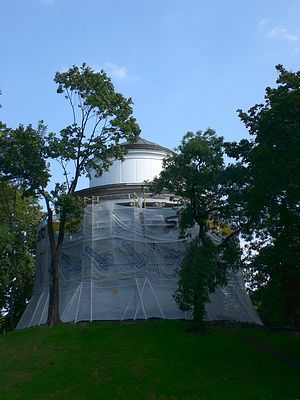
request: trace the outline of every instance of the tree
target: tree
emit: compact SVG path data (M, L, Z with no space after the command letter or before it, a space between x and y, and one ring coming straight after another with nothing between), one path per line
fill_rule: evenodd
M153 192L160 193L165 190L172 193L179 198L182 206L180 214L180 224L183 232L186 237L190 236L188 245L180 267L178 287L174 297L180 309L184 311L193 310L193 320L202 325L205 312L205 305L209 300L209 293L213 293L217 286L226 283L227 272L229 268L233 268L238 264L239 256L239 250L234 235L234 221L231 217L232 213L232 207L226 194L227 181L226 176L226 170L223 158L223 138L217 136L213 130L209 129L204 132L199 131L195 133L189 132L184 136L178 149L168 158L164 160L163 169L159 177L155 179L150 187ZM233 224L231 229L227 226L230 220ZM191 229L194 229L194 234L191 234Z
M259 301L268 322L295 325L300 326L300 296L299 292L300 280L300 135L300 72L289 72L278 64L276 68L279 74L277 81L278 86L274 88L266 88L264 104L257 104L246 113L239 109L239 116L253 138L227 145L227 153L238 161L234 169L242 171L243 176L238 185L240 189L240 199L247 222L244 226L243 233L246 239L252 242L249 246L250 254L249 268L254 287L261 289L255 296Z
M132 99L127 99L121 94L116 92L110 79L103 70L99 72L95 72L84 63L80 68L74 66L66 72L61 73L57 72L54 80L58 86L57 92L64 95L70 105L72 114L72 123L65 128L61 130L59 134L51 133L47 134L45 126L40 123L37 129L21 126L15 130L9 130L0 137L0 166L3 174L12 180L21 178L24 191L27 195L34 195L41 196L45 201L47 213L47 222L51 259L49 267L49 302L48 325L53 325L60 322L59 309L59 262L66 230L72 231L78 229L82 214L82 199L75 193L79 177L83 175L89 175L89 170L94 169L99 176L111 165L113 158L122 159L126 149L119 144L122 139L134 141L140 130L135 120L132 116ZM56 160L61 166L63 179L55 184L54 189L50 191L48 187L51 177L49 160ZM53 223L54 218L59 218L59 227L56 233Z
M32 293L34 266L37 229L42 214L39 206L36 200L32 198L23 198L20 190L2 178L0 178L0 224L1 228L0 233L0 309L4 315L0 330L14 330L16 324L20 318Z
M22 314L31 295L33 279L37 227L40 221L41 215L40 207L35 199L31 198L24 198L21 192L16 185L12 185L4 177L0 175L0 282L0 331L7 330L13 330ZM7 134L9 130L0 120L0 136Z

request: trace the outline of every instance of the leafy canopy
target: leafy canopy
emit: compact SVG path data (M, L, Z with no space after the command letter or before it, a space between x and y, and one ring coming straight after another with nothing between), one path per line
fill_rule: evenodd
M254 287L261 287L264 298L264 304L268 304L269 322L300 325L300 298L299 294L300 276L300 255L299 251L300 235L300 122L299 114L300 96L300 72L289 72L280 65L276 67L279 74L276 88L266 88L264 104L257 104L247 112L239 111L239 116L249 131L252 138L227 145L227 153L238 161L235 167L240 173L236 183L239 188L239 199L247 222L244 226L243 233L246 238L253 241L249 246L250 252L250 274ZM280 306L275 311L274 293L280 293Z
M0 324L0 330L13 330L18 322L31 295L33 283L33 278L37 230L41 215L41 210L36 200L30 197L22 197L22 191L1 177L0 180L0 222L1 226L0 235L0 312L5 316Z

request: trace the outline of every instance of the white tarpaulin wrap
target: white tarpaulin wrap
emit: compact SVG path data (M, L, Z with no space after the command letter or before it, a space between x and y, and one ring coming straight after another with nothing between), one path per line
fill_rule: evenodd
M187 318L191 316L180 311L173 298L177 285L177 275L176 271L180 264L185 248L185 241L179 238L179 230L176 210L171 207L156 207L137 207L118 204L117 200L109 200L90 205L85 208L81 232L66 236L60 262L60 310L61 318L63 322L103 320L145 319L154 317L170 319ZM206 308L207 312L206 320L234 320L261 324L246 292L241 272L231 272L227 286L217 289ZM48 308L48 276L49 252L47 231L44 227L39 234L35 284L33 297L19 323L18 329L46 323ZM198 266L201 268L201 259Z

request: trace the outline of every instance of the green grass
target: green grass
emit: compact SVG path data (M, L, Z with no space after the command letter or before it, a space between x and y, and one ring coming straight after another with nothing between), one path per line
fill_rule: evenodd
M264 330L259 330L254 329L252 330L243 331L257 338L262 340L269 345L270 345L279 351L290 357L300 360L300 337L297 338L289 336L286 334L279 334L275 332L272 332ZM300 400L300 396L299 399Z
M69 324L61 325L54 328L37 328L20 331L0 336L0 400L24 399L29 400L57 399L62 400L108 399L169 400L195 399L214 400L261 400L265 399L280 400L300 400L300 370L295 369L261 352L252 345L236 338L239 329L212 328L212 335L188 334L185 330L189 322L179 321L149 321L145 323L124 323L120 324L98 323L73 325ZM275 348L288 354L293 354L300 362L299 339L272 333L241 329L251 335L258 335Z

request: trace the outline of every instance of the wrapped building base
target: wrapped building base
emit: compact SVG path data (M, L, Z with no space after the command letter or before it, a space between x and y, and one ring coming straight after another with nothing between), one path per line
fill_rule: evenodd
M158 318L171 319L190 318L190 315L180 311L173 298L177 285L177 273L186 245L184 240L179 238L179 229L176 209L162 200L146 204L130 202L120 200L106 200L86 206L81 230L75 234L66 236L60 263L60 313L62 322L71 322L101 320L117 320ZM206 305L206 320L231 320L262 324L255 311L245 290L242 273L231 271L227 287L220 287L210 297L211 301ZM47 320L49 294L48 290L49 280L48 276L49 254L47 231L43 229L40 233L40 240L38 246L34 294L18 325L18 329L45 324ZM201 259L198 265L201 269Z

